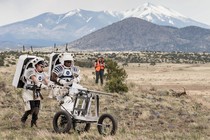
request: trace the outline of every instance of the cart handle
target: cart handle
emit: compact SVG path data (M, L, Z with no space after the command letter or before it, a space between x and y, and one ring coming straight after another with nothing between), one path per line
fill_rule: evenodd
M79 91L84 91L89 93L90 92L94 93L98 95L104 95L111 96L115 96L113 94L100 91L91 90L85 89L84 89L80 88L82 89L78 88ZM70 87L65 87L68 89L70 89Z
M101 95L114 96L113 94L100 91L90 90L89 90L77 89L81 91L91 92L96 94Z

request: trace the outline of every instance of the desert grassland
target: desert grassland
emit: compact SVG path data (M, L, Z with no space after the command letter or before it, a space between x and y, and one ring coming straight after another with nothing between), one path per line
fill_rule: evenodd
M132 82L141 86L142 88L150 86L156 87L160 89L168 88L177 89L182 88L180 87L185 87L192 96L193 92L195 94L204 94L209 91L210 85L209 87L210 81L210 64L158 64L155 66L151 66L148 64L143 64L139 67L135 64L131 64L129 68L125 68L128 74L128 82Z
M55 140L57 139L68 140L66 139L84 140L88 139L93 140L119 140L162 139L210 139L210 101L209 97L210 91L210 64L158 64L154 66L147 64L130 64L130 62L128 67L124 67L128 75L126 82L129 88L129 92L121 94L114 93L115 96L111 97L107 96L100 96L100 114L105 113L109 113L115 116L118 121L118 130L116 135L104 137L98 134L95 123L92 125L89 132L79 134L72 130L67 134L58 134L53 132L52 121L54 115L59 109L57 102L55 100L47 98L49 91L43 91L44 99L42 102L42 110L40 111L38 123L38 128L30 128L30 123L31 115L28 120L26 128L21 128L20 119L24 111L21 96L21 90L14 88L11 84L16 66L4 67L0 67L0 121L0 139L4 139L8 140L13 139L32 139L36 140L51 139ZM80 68L83 80L81 82L83 86L95 90L103 90L100 85L95 85L94 81L93 68ZM178 97L173 93L183 92L183 86L186 90L187 95Z

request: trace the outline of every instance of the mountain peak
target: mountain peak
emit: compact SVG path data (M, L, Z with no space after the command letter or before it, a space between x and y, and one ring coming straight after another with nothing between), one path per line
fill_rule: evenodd
M68 17L78 13L83 10L79 9L75 9L73 10L72 10L66 13L64 17Z
M137 8L125 11L124 14L124 18L133 17L135 17L140 18L153 23L155 24L167 26L174 26L179 28L191 25L196 25L198 22L192 20L179 13L174 10L170 9L160 5L156 5L151 3L145 3L141 6L138 6Z
M128 15L126 16L136 17L141 18L148 15L155 15L159 17L164 16L172 17L177 18L177 17L182 18L186 18L186 17L179 13L173 10L160 5L155 5L151 3L144 3L143 6L138 6L137 8L130 10L127 11Z
M149 2L147 2L143 4L143 7L150 7L155 5Z

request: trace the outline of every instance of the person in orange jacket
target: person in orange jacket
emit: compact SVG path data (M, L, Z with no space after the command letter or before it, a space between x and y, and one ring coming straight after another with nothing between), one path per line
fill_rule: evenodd
M105 65L104 58L102 56L98 57L98 58L95 62L95 69L96 75L96 79L95 83L98 84L99 77L100 79L101 85L103 85L103 80Z

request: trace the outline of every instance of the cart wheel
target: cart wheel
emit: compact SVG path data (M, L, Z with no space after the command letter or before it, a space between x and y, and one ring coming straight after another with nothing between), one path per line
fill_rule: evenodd
M73 129L76 131L80 133L81 132L88 132L90 130L91 124L92 123L81 123L73 122Z
M112 115L108 114L104 114L100 116L98 122L97 129L98 127L98 132L102 135L115 135L115 134L117 130L117 122Z
M70 131L72 123L72 121L71 117L68 112L64 111L60 111L56 113L53 119L53 127L55 131L55 132L60 133L66 133Z

